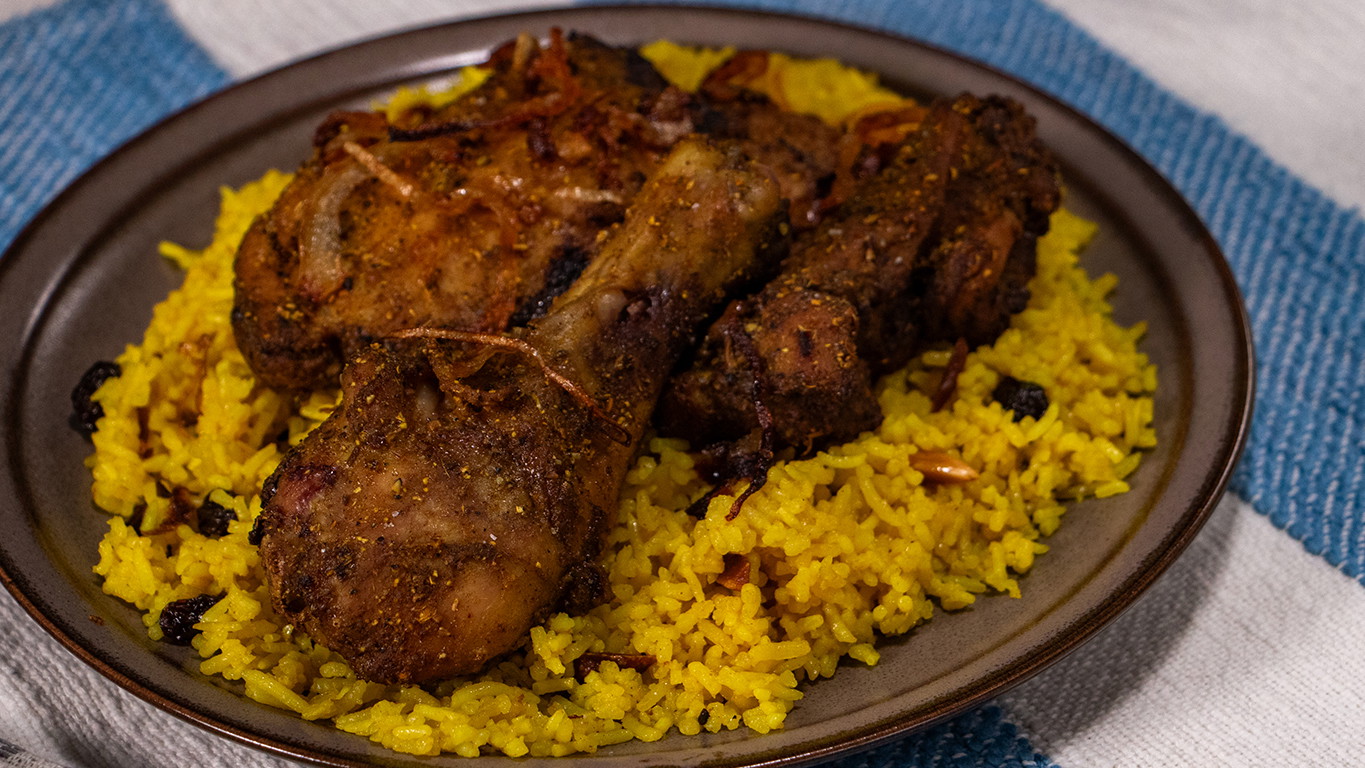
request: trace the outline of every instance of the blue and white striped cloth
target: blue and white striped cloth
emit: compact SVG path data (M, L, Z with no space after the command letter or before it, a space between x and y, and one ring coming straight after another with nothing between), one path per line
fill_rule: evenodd
M926 732L836 762L839 766L1365 765L1365 284L1365 35L1365 7L1351 0L861 0L752 0L749 5L819 14L924 39L1003 68L1071 103L1125 139L1162 171L1193 204L1223 246L1245 294L1257 342L1259 387L1252 436L1229 495L1186 555L1133 609L1078 652L993 703ZM327 47L414 24L528 6L526 0L121 0L0 0L0 249L78 171L169 112L234 81ZM0 597L0 765L171 766L285 765L289 763L210 735L136 700L64 652L6 595Z

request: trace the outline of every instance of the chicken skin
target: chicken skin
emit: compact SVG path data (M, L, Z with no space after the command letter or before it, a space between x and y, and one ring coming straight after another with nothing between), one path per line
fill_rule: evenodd
M610 48L583 35L564 40L556 31L544 48L527 35L497 51L487 65L493 74L476 90L443 109L416 108L390 120L381 112L345 112L332 115L316 132L314 153L271 210L253 224L240 247L235 268L234 334L248 362L265 385L281 389L310 389L335 383L345 360L374 340L404 328L434 325L499 332L537 316L589 261L602 230L621 219L644 180L679 139L693 131L693 98L671 87L634 50Z
M733 442L749 452L756 448L755 432L763 430L770 449L786 445L802 451L853 438L882 421L872 387L875 376L902 366L927 342L965 340L974 345L994 339L1028 300L1026 284L1033 275L1035 244L1060 200L1055 162L1035 137L1033 122L1016 102L967 95L936 101L878 171L860 180L850 195L814 229L798 237L780 275L752 297L731 304L709 332L690 367L675 377L660 404L660 431L688 438L696 446Z

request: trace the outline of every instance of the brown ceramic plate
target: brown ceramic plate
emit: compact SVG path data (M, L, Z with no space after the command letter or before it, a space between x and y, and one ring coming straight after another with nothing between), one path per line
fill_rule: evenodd
M224 91L153 128L106 159L65 192L27 229L0 263L0 403L4 403L0 519L0 562L6 586L39 622L79 657L138 696L210 729L280 753L337 765L418 763L357 738L245 699L231 685L201 676L189 650L150 642L136 611L103 594L91 570L105 522L88 497L87 444L67 427L68 392L92 360L110 359L142 334L154 306L181 278L155 251L163 238L190 245L208 242L220 185L240 185L271 167L292 168L305 156L313 126L331 109L365 105L401 84L423 81L482 60L491 47L524 31L542 34L552 26L589 32L610 42L638 44L662 37L696 43L774 49L805 56L830 56L881 74L887 84L914 95L998 92L1020 99L1038 119L1042 137L1061 156L1072 209L1101 222L1100 235L1083 257L1090 272L1112 271L1121 278L1115 301L1119 322L1150 325L1143 347L1160 368L1156 409L1159 444L1136 473L1129 495L1077 505L1023 584L1023 599L986 598L969 610L941 616L904 637L885 641L878 666L847 665L835 678L810 685L784 730L761 736L745 731L616 746L591 757L593 765L763 765L812 761L918 729L990 699L1072 650L1126 608L1186 547L1218 500L1244 439L1252 391L1250 337L1237 288L1211 237L1181 197L1130 149L1088 119L1014 79L958 56L897 37L808 19L745 12L638 7L574 9L461 22L370 41L307 60ZM468 765L451 757L419 762L423 765Z

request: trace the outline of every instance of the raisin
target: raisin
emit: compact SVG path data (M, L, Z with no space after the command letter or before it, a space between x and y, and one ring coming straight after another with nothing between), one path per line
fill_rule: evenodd
M253 546L259 546L263 538L265 531L265 519L264 514L259 514L255 520L251 529L248 534L248 543Z
M1035 383L1020 380L1005 375L992 393L992 398L1006 409L1013 411L1013 420L1017 422L1028 416L1039 418L1045 413L1049 405L1049 400L1043 388Z
M229 523L238 519L235 511L207 498L206 498L197 510L197 518L198 530L202 535L212 538L219 538L227 534L229 529Z
M159 622L165 641L177 645L188 645L198 631L194 627L202 618L205 612L221 599L222 595L201 595L197 597L174 601L163 607Z
M78 383L71 393L73 411L70 418L71 427L84 436L89 436L96 431L98 420L103 417L104 411L101 405L92 401L91 397L107 379L121 375L121 368L117 363L106 361L96 361L81 377Z

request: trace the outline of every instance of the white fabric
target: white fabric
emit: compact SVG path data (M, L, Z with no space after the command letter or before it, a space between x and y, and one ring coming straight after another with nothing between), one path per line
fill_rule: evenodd
M1041 0L1058 9L1153 78L1191 103L1217 114L1298 175L1347 206L1365 206L1365 3L1349 0Z
M235 80L252 76L302 57L361 39L451 19L569 5L565 0L352 0L344 1L296 0L287 3L276 0L165 0L179 22Z
M1186 553L1133 608L1084 647L1000 700L1009 717L1024 729L1035 747L1063 766L1134 765L1196 766L1201 765L1276 766L1308 764L1347 766L1365 761L1365 660L1360 639L1365 638L1365 588L1303 548L1238 498L1227 498Z
M16 16L50 6L55 4L59 0L0 0L0 24Z
M36 756L73 768L241 768L245 766L272 768L294 765L209 733L146 704L73 657L29 618L6 591L0 599L0 647L5 655L0 668L0 736Z

